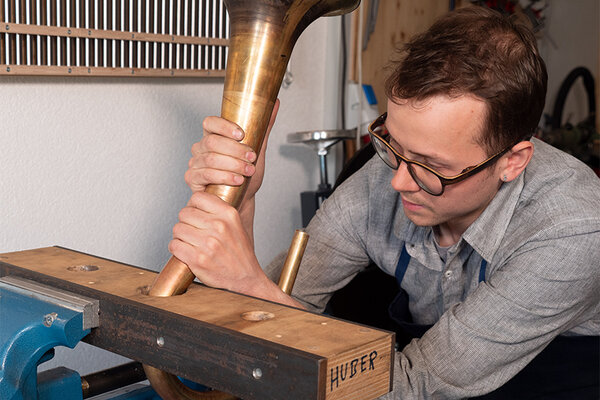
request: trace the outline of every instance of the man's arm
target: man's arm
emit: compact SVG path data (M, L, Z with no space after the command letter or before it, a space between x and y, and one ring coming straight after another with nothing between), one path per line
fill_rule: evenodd
M253 227L255 203L255 194L261 186L264 173L265 161L266 141L275 121L279 106L278 100L273 109L264 144L258 157L250 147L240 142L244 136L242 129L234 123L218 117L208 117L203 122L204 133L202 139L192 147L192 157L189 162L189 168L185 175L185 180L194 193L187 205L179 214L179 222L173 227L173 238L168 247L173 255L185 263L202 282L210 286L226 289L297 307L302 305L281 291L263 272L254 253ZM214 195L204 192L207 186L213 184L238 186L251 177L247 190L238 210Z
M365 234L367 228L369 208L369 174L366 170L355 174L334 192L321 206L305 230L310 236L297 276L292 295L311 311L323 312L332 294L345 286L362 270L371 262L366 249ZM265 269L267 275L274 279L278 277L286 254L280 254Z
M179 222L173 227L173 239L169 244L169 249L172 254L187 265L200 281L212 287L221 288L297 307L301 305L280 290L263 272L255 255L253 245L242 223L241 218L237 210L216 196L205 192L196 192L192 196L188 204L179 214Z
M214 116L205 118L203 122L203 136L201 140L193 145L191 150L192 156L188 164L188 169L185 174L185 179L192 192L204 192L207 186L212 184L234 186L240 186L245 180L250 179L246 192L238 209L242 222L251 241L253 242L253 226L255 206L255 195L262 184L265 167L265 157L268 139L276 119L280 103L278 99L274 106L260 153L256 154L251 147L241 142L245 135L242 129L236 124L219 117Z

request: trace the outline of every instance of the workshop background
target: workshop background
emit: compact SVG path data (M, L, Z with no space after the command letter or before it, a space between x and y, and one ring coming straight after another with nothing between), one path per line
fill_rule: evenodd
M187 203L190 193L183 179L192 146L201 136L201 122L206 116L220 113L223 78L135 78L23 77L0 76L0 253L56 245L159 271L169 257L167 246L179 210ZM316 152L307 146L286 143L286 134L307 130L340 128L341 17L319 19L305 31L295 47L290 63L293 79L289 87L280 91L281 109L268 148L266 177L258 197L255 230L257 256L263 265L288 246L295 229L301 227L300 192L316 189L319 181L319 167ZM547 0L539 45L550 72L546 112L551 113L557 91L562 81L573 68L585 65L599 81L599 41L600 2L596 0ZM74 350L63 349L43 368L64 365L84 374L124 362L124 358L80 343ZM428 26L435 17L447 9L445 1L398 1L384 4L410 21L397 40L403 39ZM574 124L588 116L587 99L582 85L576 85L570 93L564 115ZM376 85L378 72L369 68L368 61L380 42L373 34L364 51L362 82ZM338 168L342 160L339 156L329 162ZM379 10L380 19L390 14Z

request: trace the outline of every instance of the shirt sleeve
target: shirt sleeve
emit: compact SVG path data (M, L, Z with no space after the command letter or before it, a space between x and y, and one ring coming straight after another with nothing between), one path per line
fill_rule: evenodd
M587 321L600 319L600 270L597 265L600 258L600 232L596 231L591 233L528 241L493 271L487 282L481 283L476 290L461 303L454 305L444 313L439 321L420 339L414 340L397 354L394 375L394 393L385 398L396 399L463 398L485 394L501 386L522 369L557 336Z

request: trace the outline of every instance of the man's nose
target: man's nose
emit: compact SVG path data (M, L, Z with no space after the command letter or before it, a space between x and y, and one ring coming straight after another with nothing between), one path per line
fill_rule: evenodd
M399 192L416 192L422 189L419 186L415 181L408 170L408 164L404 162L401 162L392 179L391 184L394 189Z

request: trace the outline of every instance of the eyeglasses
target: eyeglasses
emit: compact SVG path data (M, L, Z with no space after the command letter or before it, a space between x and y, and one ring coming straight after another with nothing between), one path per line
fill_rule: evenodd
M436 171L430 167L420 162L411 160L398 153L398 151L390 144L391 136L384 125L388 113L384 113L373 122L372 122L368 128L371 140L378 155L388 166L395 170L399 168L401 162L404 161L411 176L421 189L434 196L439 196L443 194L445 186L458 183L485 169L509 150L513 145L508 147L476 165L465 168L460 174L453 176L446 176Z

